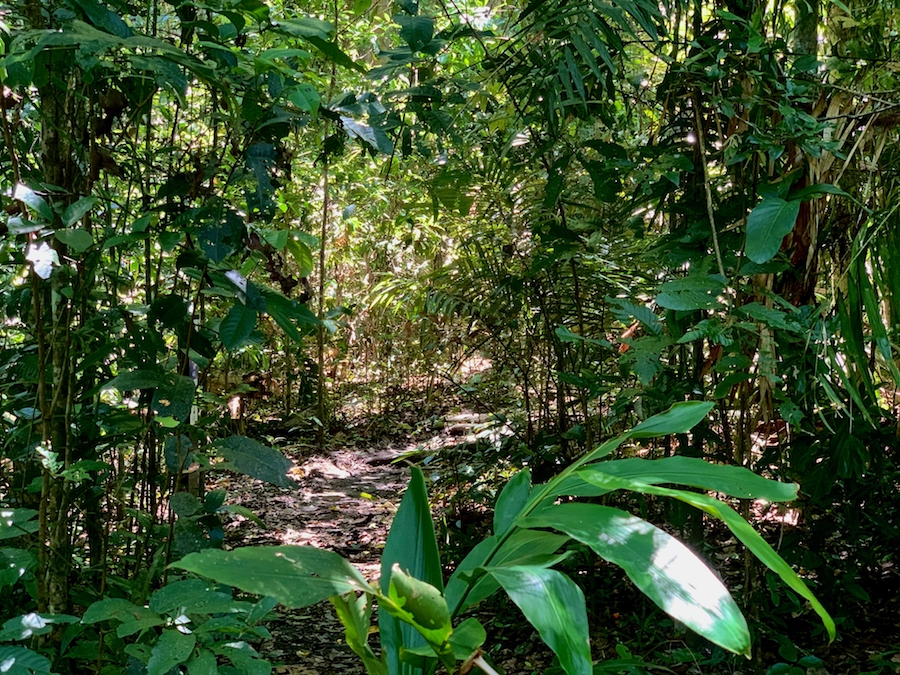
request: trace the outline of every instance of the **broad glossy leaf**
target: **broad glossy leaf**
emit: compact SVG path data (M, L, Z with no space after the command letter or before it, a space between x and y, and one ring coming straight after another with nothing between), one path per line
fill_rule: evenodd
M587 481L609 490L626 489L631 491L670 497L687 503L723 521L737 538L766 566L781 577L788 586L808 601L821 619L831 639L835 638L835 625L833 620L818 600L794 571L754 529L751 525L726 504L707 495L655 486L635 480L610 476L599 472L581 474Z
M287 243L287 247L294 259L299 269L298 274L299 277L307 277L312 271L314 267L314 262L312 253L308 245L297 237L296 233L292 233Z
M85 625L107 620L115 620L124 622L156 617L158 618L156 613L144 607L138 606L124 599L118 598L108 598L91 603L80 620Z
M306 17L298 19L288 19L280 20L276 23L281 29L293 36L302 38L317 37L324 40L329 40L333 35L334 29L331 23L313 18Z
M501 535L510 527L527 502L531 491L530 471L526 469L515 474L504 487L499 496L496 503L494 517L494 534Z
M164 630L151 651L151 657L147 665L147 675L165 675L175 666L186 661L192 654L196 641L196 636L192 634L184 634L176 630Z
M61 229L54 232L56 238L76 253L82 253L90 248L93 244L93 240L90 234L86 230L74 228L72 229Z
M407 44L412 52L421 50L432 41L434 33L434 20L430 17L417 15L413 16L395 15L393 18L395 22L401 26L400 36Z
M642 422L626 434L626 438L637 439L643 439L687 432L704 419L715 404L711 402L695 401L686 401L673 404L669 409Z
M167 373L164 382L156 389L151 406L152 410L160 417L171 417L181 422L185 422L189 418L196 388L195 382L189 377L172 373Z
M51 632L54 625L77 623L81 620L77 617L63 614L51 615L43 615L33 612L23 615L17 616L6 621L0 631L0 642L28 640L34 636L44 635Z
M53 219L53 214L52 210L45 200L30 188L21 183L16 185L13 195L13 198L22 202L34 213L40 217L45 223L51 223Z
M37 561L33 555L27 551L16 548L0 548L0 592L6 586L12 585L29 572L33 571L37 564ZM2 522L2 515L0 515L0 522ZM0 530L2 530L2 525L0 525Z
M299 109L312 114L316 115L318 111L321 99L320 95L312 85L303 83L292 88L285 95L290 102Z
M797 498L798 485L794 483L783 483L761 477L745 468L736 466L712 464L701 459L680 456L653 460L634 458L604 462L584 468L578 473L595 471L652 484L671 483L690 486L746 499L763 499L770 502L789 501Z
M408 488L402 499L388 536L382 557L380 586L384 594L389 595L392 568L396 563L408 574L430 584L439 590L443 589L441 566L424 477L421 469L413 468ZM420 670L400 662L400 648L423 645L423 639L414 628L391 616L386 612L380 612L379 619L382 645L387 657L388 672L392 675L399 673L412 673Z
M807 186L801 189L792 195L792 200L806 200L816 198L827 194L853 198L846 192L833 184L822 183Z
M745 253L750 260L758 264L764 263L772 259L777 253L781 246L784 237L792 231L798 215L801 202L797 200L789 202L777 197L770 197L765 199L748 214Z
M0 509L0 540L9 539L37 531L39 527L39 523L34 518L38 515L37 511L30 509L10 509Z
M227 460L233 469L248 476L261 480L280 487L289 488L297 487L294 481L287 476L287 472L293 467L293 463L279 451L261 444L256 441L243 436L232 436L216 441L215 445L223 458Z
M694 275L663 283L656 298L657 304L667 309L686 311L691 311L703 309L718 309L722 304L719 297L725 291L725 284L719 277Z
M208 614L229 612L237 606L230 594L216 590L216 585L209 581L201 579L189 579L170 583L151 595L148 608L160 614L179 613L204 613Z
M129 391L143 389L152 389L163 385L167 382L166 373L160 371L142 370L136 370L118 375L104 385L104 388L114 388L120 391Z
M457 567L448 583L445 595L452 614L456 615L492 595L499 587L495 579L488 574L472 581L468 576L475 573L478 568L488 566L547 566L555 560L554 554L570 539L566 536L541 530L521 529L512 533L497 551L493 551L499 537L489 537L478 544L463 560Z
M337 44L317 36L309 36L304 38L331 61L338 65L365 73L366 69L363 65L355 61L343 51L340 48Z
M206 649L201 649L197 655L190 659L187 663L188 675L218 675L217 661L215 655L210 651Z
M585 600L582 592L572 580L556 570L529 566L488 568L488 572L496 579L557 656L567 675L591 675L592 671Z
M359 591L373 591L359 571L338 554L308 546L280 546L276 547L248 547L227 551L211 549L191 554L170 566L211 578L218 582L252 593L273 597L288 608L298 608L310 605L333 596Z
M51 673L51 663L47 658L27 648L15 646L0 645L0 664L3 668L3 675L27 675Z
M750 637L746 621L726 588L705 562L678 540L648 522L620 510L595 504L567 503L549 508L525 520L524 526L554 528L591 547L598 555L622 568L639 589L668 614L716 644L735 653L750 655Z
M223 345L228 351L233 351L240 347L252 333L256 326L257 316L256 310L240 302L236 302L222 320L219 327L219 335Z
M66 208L62 215L62 219L64 227L71 227L81 219L84 215L90 211L97 202L97 198L92 196L87 196L78 200Z

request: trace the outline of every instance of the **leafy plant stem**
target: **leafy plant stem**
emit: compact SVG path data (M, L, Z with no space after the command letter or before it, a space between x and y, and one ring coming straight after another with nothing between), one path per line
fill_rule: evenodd
M587 463L601 458L612 452L627 439L627 435L614 438L604 443L595 450L586 454L572 463L555 477L543 485L539 491L531 496L516 518L517 522L527 517L547 499L555 493L557 487ZM498 537L485 559L484 567L490 566L494 557L514 532L519 528L515 523ZM470 585L450 610L451 616L456 616L463 606L472 586Z

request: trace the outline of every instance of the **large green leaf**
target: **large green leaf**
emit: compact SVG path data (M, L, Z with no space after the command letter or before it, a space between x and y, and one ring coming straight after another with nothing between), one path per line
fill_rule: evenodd
M515 474L508 482L501 492L496 503L494 517L494 534L499 535L504 534L527 503L531 490L530 471L526 469Z
M548 566L554 563L557 558L553 555L570 539L565 536L545 531L524 529L517 529L497 548L500 537L494 536L481 541L459 564L448 582L445 595L451 610L454 615L482 601L498 590L499 586L495 579L488 574L475 579L470 577L478 568L486 566Z
M408 488L402 499L388 536L382 557L380 586L384 595L389 594L393 565L398 564L409 575L426 582L439 589L443 589L440 559L428 499L424 476L420 469L413 467ZM379 619L382 647L385 652L389 675L416 673L421 670L400 661L400 649L404 647L415 647L423 644L423 640L414 628L400 621L386 612L380 612Z
M90 211L97 202L97 198L92 196L86 196L69 205L62 214L63 225L68 228L72 226L81 219L84 215Z
M699 401L685 401L673 404L669 409L643 421L626 434L626 438L637 439L643 439L687 432L707 416L715 403Z
M219 329L219 333L223 346L231 352L240 347L251 334L256 326L257 312L251 307L240 302L236 302L222 320Z
M26 534L36 532L39 527L38 521L32 519L38 515L37 511L30 509L0 509L0 540L13 538Z
M528 620L537 630L543 640L556 654L567 675L591 675L592 671L585 600L582 592L572 580L556 570L530 566L488 568L488 572L497 580Z
M176 630L164 630L152 649L150 659L147 665L147 675L164 675L177 665L186 661L192 654L196 641L196 636L192 634L184 634Z
M26 185L20 183L16 185L13 194L13 198L22 202L33 212L41 218L44 222L49 223L53 221L53 211L47 202L39 195Z
M107 620L114 620L122 622L128 622L138 620L151 619L158 616L151 610L134 604L122 598L107 598L92 603L85 612L81 620L83 624L91 624Z
M276 547L248 547L227 551L212 549L190 554L171 566L204 576L251 593L273 597L288 608L305 607L333 596L359 591L374 592L358 570L338 554L308 546L280 546Z
M556 529L591 547L598 555L622 568L639 589L668 614L716 644L735 653L749 655L751 643L746 621L725 586L701 559L681 542L646 521L614 508L593 504L567 503L548 508L521 523L526 527L544 527Z
M181 422L185 422L189 418L196 388L196 384L190 377L173 373L167 373L164 381L155 391L151 407L158 416L165 417L171 417Z
M821 619L831 639L835 638L835 625L833 620L818 600L794 571L754 529L751 525L726 504L707 495L655 486L640 481L617 477L588 469L579 473L584 479L607 490L627 489L636 492L671 497L689 504L723 521L737 538L764 564L779 576L792 589L808 601Z
M90 248L94 244L93 239L90 233L83 229L77 228L59 229L54 232L55 237L61 242L69 247L74 253L82 253Z
M703 309L718 309L722 304L719 298L725 290L725 285L722 279L717 277L698 275L693 275L663 283L656 298L657 304L667 309L683 311L693 311Z
M395 15L393 18L395 22L401 26L400 32L400 36L407 44L412 52L414 52L422 49L431 42L434 34L434 21L431 17L423 16L415 16Z
M232 436L216 441L215 445L220 455L229 462L230 468L246 475L280 487L289 488L297 487L294 481L287 476L287 472L293 467L293 463L279 451L261 444L256 441L243 436Z
M769 197L764 200L751 211L747 219L747 225L745 253L750 260L758 264L764 263L772 259L777 253L785 236L791 232L795 224L800 208L801 201L786 201L777 197Z
M51 673L51 663L47 658L29 649L23 647L0 645L0 665L3 675L26 675Z
M685 485L747 499L763 499L770 502L789 501L797 498L798 485L794 483L783 483L763 478L742 467L712 464L701 459L680 456L653 460L634 458L604 462L585 468L581 472L596 471L625 478L638 480L650 484L671 483Z
M149 608L158 614L181 613L227 613L233 611L237 606L230 594L215 590L215 584L201 579L188 579L170 583L157 591L150 597Z

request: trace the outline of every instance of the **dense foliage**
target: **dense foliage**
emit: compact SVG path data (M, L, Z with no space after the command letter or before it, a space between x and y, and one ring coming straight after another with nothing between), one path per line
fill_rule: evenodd
M538 0L510 5L368 0L309 4L303 11L282 1L15 0L0 6L0 205L0 620L2 672L167 672L193 658L191 673L267 668L246 641L268 634L261 623L275 603L232 600L229 590L195 579L170 581L172 562L222 544L224 519L242 511L219 489L202 496L195 483L209 471L228 469L290 488L289 461L258 434L247 408L264 396L274 418L324 444L351 404L377 414L402 390L432 399L445 380L503 421L501 439L485 447L477 470L492 479L526 466L536 484L549 484L596 448L677 403L712 404L705 420L617 452L730 464L800 486L793 527L781 530L778 549L848 632L866 627L865 605L895 577L900 372L894 353L900 321L898 93L900 10L896 3L597 0ZM797 622L805 603L747 553L741 600L759 635L812 650L823 627ZM657 514L702 549L705 509L687 497ZM730 493L745 520L758 514L749 495ZM670 489L634 477L644 500ZM201 630L189 635L174 628L187 613ZM516 584L499 571L494 579L515 597ZM728 493L707 483L671 480L701 489Z

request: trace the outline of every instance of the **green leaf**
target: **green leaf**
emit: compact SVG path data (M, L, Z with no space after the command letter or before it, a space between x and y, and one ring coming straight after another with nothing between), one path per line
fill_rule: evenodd
M293 87L285 93L286 98L297 108L306 112L316 115L318 111L321 99L320 95L312 85L303 83Z
M257 318L257 311L244 303L236 302L222 320L219 327L219 337L226 349L233 351L239 348L249 338L256 326Z
M568 503L550 507L522 522L523 527L546 527L556 529L591 547L598 555L622 568L639 589L668 614L712 642L735 653L749 656L751 643L746 621L726 588L705 562L679 541L646 521L614 508L593 504Z
M553 555L570 539L566 536L546 531L519 529L511 534L498 550L494 551L498 537L492 536L479 543L460 563L448 582L445 596L454 615L482 601L498 590L499 586L495 579L488 575L479 577L473 575L479 567L492 566L548 566L557 560Z
M510 527L527 502L531 491L531 478L530 471L526 469L515 474L508 482L497 499L494 516L494 535L502 535Z
M48 634L52 631L54 625L78 623L80 618L62 614L52 615L41 615L33 612L23 615L17 616L5 622L0 633L0 642L26 640L36 636Z
M688 432L697 424L704 419L715 404L711 402L695 401L686 401L673 404L669 409L642 422L626 434L626 438L635 439L644 439Z
M718 277L694 275L664 283L661 287L656 299L657 304L667 309L682 311L693 311L703 309L716 309L722 304L718 297L725 291L725 285Z
M16 185L15 189L13 193L13 198L22 202L33 212L37 215L46 223L51 223L53 220L53 214L52 210L45 200L28 187L21 183Z
M827 194L853 198L847 192L832 184L815 184L806 187L799 190L791 196L792 200L798 200L803 201L819 197Z
M189 579L171 582L151 595L148 608L160 614L205 613L203 614L226 613L233 611L236 605L230 594L216 590L215 584L209 581L200 579Z
M387 675L387 669L381 660L374 653L368 643L368 635L371 624L371 602L368 596L364 594L351 594L346 596L334 596L330 598L338 617L345 629L345 640L347 644L362 660L368 675Z
M39 515L37 511L30 509L0 509L0 540L9 539L37 531L39 527L39 523L32 519Z
M435 586L439 590L443 589L441 566L424 476L421 470L415 467L411 471L410 483L402 499L388 536L382 557L380 587L385 595L389 594L393 565L398 564L409 575ZM383 649L390 674L411 673L418 670L406 664L400 664L400 648L420 646L424 639L411 627L385 612L378 614Z
M41 673L51 673L51 663L47 658L29 649L22 647L0 645L0 666L4 675L29 675Z
M761 477L742 467L727 465L712 464L701 459L681 456L652 460L633 458L605 462L587 467L579 471L579 474L595 471L652 484L671 483L685 485L744 499L761 499L771 502L790 501L797 498L798 485L794 483L783 483Z
M197 655L190 659L187 663L188 675L218 675L217 661L214 653L206 649L201 649Z
M364 73L366 72L366 68L361 64L355 61L339 48L337 44L316 36L309 36L304 38L331 61L338 65Z
M306 17L298 19L291 19L279 20L276 25L284 31L295 37L306 38L315 37L325 40L330 40L334 33L334 29L331 23L313 18Z
M84 624L91 624L108 620L115 620L123 622L153 618L159 618L156 613L146 608L138 606L124 599L118 598L108 598L91 603L80 620Z
M287 476L287 472L293 467L293 463L279 451L261 444L256 441L243 436L232 436L214 442L220 455L229 462L231 468L246 475L283 488L291 488L296 487L294 481Z
M164 630L151 652L151 657L147 665L147 675L165 675L175 666L186 661L192 654L196 641L196 636L192 634L184 634L176 630Z
M37 564L36 558L27 551L16 548L0 548L0 591L6 586L11 586L28 573L34 570ZM0 515L0 523L2 523L2 515ZM0 524L0 531L2 531L2 524Z
M583 593L571 579L556 570L529 566L520 567L488 568L488 572L497 580L528 620L537 630L543 640L556 654L567 675L592 675L586 606Z
M751 526L729 506L707 495L655 486L635 480L610 476L599 472L579 473L586 480L607 490L625 489L637 492L674 498L689 504L723 521L732 532L761 562L778 575L793 590L808 601L821 619L831 639L835 638L835 625L833 620L818 600L793 570Z
M104 385L103 388L114 388L120 391L130 391L144 389L152 389L166 385L167 380L167 376L166 372L146 370L135 370L118 375Z
M798 216L801 202L798 200L789 202L777 197L768 197L750 211L747 221L747 227L745 253L750 260L758 264L765 263L774 257L777 253L785 236L791 232Z
M298 277L307 277L312 271L314 267L314 262L312 253L308 245L299 239L296 233L291 233L291 237L287 240L287 247L299 268Z
M187 492L175 492L170 499L170 507L175 514L180 517L189 517L197 513L201 509L201 504L196 496Z
M431 17L423 16L415 16L396 15L392 18L401 28L399 34L413 52L422 50L427 45L431 42L434 34L434 21Z
M150 407L158 417L171 417L183 423L189 418L196 388L195 382L188 376L166 373L163 382L157 387Z
M90 211L97 202L97 198L92 196L87 196L78 200L66 208L62 215L62 220L64 227L69 228L80 220L84 215Z
M295 609L311 605L336 595L342 595L357 591L374 592L358 570L338 554L308 546L243 547L232 551L209 549L188 555L170 566L211 578L218 582L252 593L273 597L286 607Z

